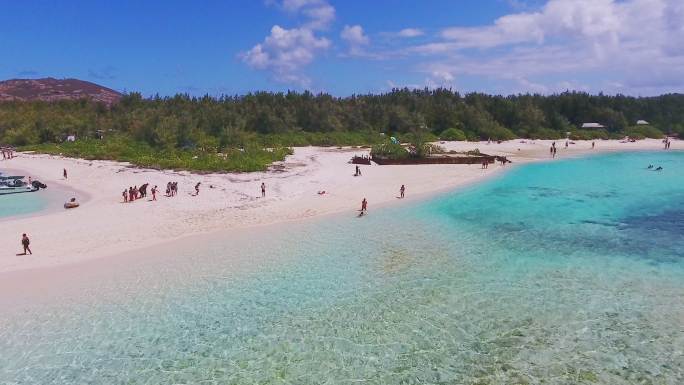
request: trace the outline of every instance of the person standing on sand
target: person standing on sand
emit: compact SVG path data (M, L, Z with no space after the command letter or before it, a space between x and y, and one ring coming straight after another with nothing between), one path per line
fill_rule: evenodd
M266 196L266 188L265 183L262 182L260 188L261 186L261 190L262 198Z
M402 200L405 196L405 185L402 184L400 188L400 198L402 198Z
M30 240L25 232L22 236L21 242L24 250L23 255L29 254L32 255L32 252L29 246L30 244Z
M199 188L201 184L201 182L198 182L195 186L195 195L196 197L199 193Z
M65 167L63 170L63 178L66 179L67 179L67 171Z
M151 189L152 197L152 201L156 201L157 186L156 185Z
M595 143L596 142L592 141L592 149L596 148L595 147Z
M361 204L361 210L360 210L362 214L366 212L367 212L367 201L365 197L364 197Z
M123 198L123 202L126 203L128 202L128 193L127 189L124 189L122 194Z

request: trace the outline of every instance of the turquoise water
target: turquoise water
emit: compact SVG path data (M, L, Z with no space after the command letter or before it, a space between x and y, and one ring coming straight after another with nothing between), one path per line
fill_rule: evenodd
M621 154L524 166L490 182L425 202L374 211L362 219L340 217L302 224L262 228L254 234L234 236L159 249L164 258L144 259L87 286L79 295L62 298L59 305L27 305L0 316L0 384L578 384L684 384L684 153ZM647 164L663 165L663 172L646 171Z
M39 193L22 193L20 194L0 195L0 219L3 218L12 216L29 214L40 211L46 208L49 202Z

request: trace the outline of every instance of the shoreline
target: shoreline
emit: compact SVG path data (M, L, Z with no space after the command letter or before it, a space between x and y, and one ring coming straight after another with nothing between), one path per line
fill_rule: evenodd
M448 149L479 148L509 157L515 163L505 166L493 165L486 171L475 165L363 166L363 177L349 178L353 165L346 162L353 154L366 153L367 149L348 148L344 149L309 147L296 149L295 154L282 162L285 170L245 174L220 174L198 175L187 172L163 171L130 168L124 163L105 161L89 161L44 155L20 154L21 164L39 166L25 172L61 186L55 179L47 179L35 171L48 168L61 170L62 165L69 165L70 175L77 175L65 183L74 183L74 190L89 196L78 209L62 213L41 211L27 217L12 217L0 222L0 237L9 245L13 244L7 234L10 228L34 227L27 232L32 238L34 256L16 258L11 256L0 259L0 275L21 271L31 274L42 270L100 260L137 252L168 243L185 241L195 235L214 237L236 230L252 231L262 226L281 225L356 210L362 197L368 195L370 210L422 200L502 176L503 172L531 162L549 161L547 141L511 141L491 145L481 142L450 142L443 144ZM102 189L111 190L111 178L127 180L141 175L147 179L174 178L183 181L178 197L170 198L162 196L154 203L146 201L123 205L117 189L102 197ZM577 147L571 150L563 150L557 159L625 151L651 151L659 149L659 140L647 140L625 148L616 144L595 150ZM72 239L51 238L59 247L46 257L44 241L35 235L50 227L60 229ZM192 185L187 181L201 179L204 186L198 198L184 195ZM400 179L407 185L407 199L396 199ZM263 180L267 185L267 199L256 197L258 184ZM331 193L317 197L314 191L322 188ZM97 238L79 244L80 236ZM170 232L159 234L158 227L167 227ZM674 141L675 149L682 149L681 141ZM210 183L216 183L216 189L205 188ZM203 196L210 196L209 202L202 200ZM603 145L612 141L596 141ZM26 169L15 165L12 169ZM85 181L79 176L88 175ZM132 212L132 207L141 208Z
M63 205L69 197L76 197L81 206L88 203L92 197L87 193L74 188L71 188L62 184L52 182L45 190L28 193L26 194L42 194L47 203L47 207L40 210L28 213L8 216L4 217L0 217L0 223L15 220L35 217L39 217L65 211ZM18 175L27 174L24 170L9 168L3 168L4 171Z

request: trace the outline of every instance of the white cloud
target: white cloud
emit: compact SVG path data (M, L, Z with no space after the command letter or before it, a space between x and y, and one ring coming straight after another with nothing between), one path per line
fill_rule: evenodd
M442 36L446 39L456 42L463 48L485 48L518 43L536 43L541 44L546 38L555 37L590 38L611 38L618 34L623 27L623 18L626 5L621 5L611 0L550 0L539 12L525 12L503 16L496 20L493 25L481 27L458 27L448 28L442 31ZM633 0L630 5L646 1L642 0ZM649 0L648 3L656 3L660 0Z
M443 29L438 40L405 48L406 55L416 53L433 60L420 64L420 71L430 74L436 71L448 71L454 74L464 74L508 81L522 91L540 92L556 90L560 81L554 80L541 81L532 79L556 77L564 75L606 78L600 82L594 82L592 90L599 91L618 83L623 85L621 92L640 93L671 92L681 85L684 66L684 0L550 0L536 11L515 13L501 17L489 25L474 27L454 27Z
M340 55L376 60L391 60L402 68L423 73L427 85L452 86L457 79L460 84L476 84L506 92L554 92L572 87L580 90L649 94L664 92L681 92L684 85L684 0L510 0L514 11L487 24L476 26L452 26L432 36L417 28L406 28L399 31L378 33L373 43L361 25L346 25L338 35L346 48ZM242 55L243 61L253 68L271 72L277 80L306 86L310 83L303 74L304 68L333 45L325 35L335 19L335 10L327 0L275 0L281 10L294 14L301 22L289 30L275 25L267 38Z
M363 28L359 25L350 26L346 24L340 34L341 39L345 41L349 46L349 53L352 55L361 55L363 52L363 46L369 45L370 41L368 36L364 34Z
M325 29L334 21L336 13L335 8L329 4L326 0L283 0L281 5L284 10L291 13L300 13L309 19L308 20L303 27L310 29Z
M257 44L249 50L240 54L241 59L250 67L259 70L269 71L275 80L283 83L294 84L304 88L309 88L312 82L303 72L303 68L313 62L318 54L331 47L331 41L323 36L316 36L316 31L328 28L335 18L335 9L325 0L283 0L280 7L287 12L303 15L305 19L304 23L298 27L287 29L275 24L271 29L270 35L266 37L262 43Z
M424 33L421 29L413 28L406 28L397 32L397 36L407 38L411 38L420 36L424 35Z
M350 44L359 46L362 45L366 45L371 41L364 33L363 29L360 25L356 25L352 26L346 25L343 29L340 35L341 38Z
M243 61L253 68L261 70L270 70L278 81L289 83L295 83L303 87L308 87L310 82L308 78L300 73L300 69L313 61L317 53L330 47L331 42L323 37L317 38L310 29L302 28L285 29L275 24L271 30L271 34L265 38L264 42L256 45L250 50L242 55Z
M328 4L321 4L321 5L314 7L309 8L304 10L303 13L311 19L306 25L308 27L312 29L325 29L334 21L335 17L335 8Z
M436 69L431 71L429 75L425 80L425 83L428 88L453 88L455 85L455 75L451 71L443 69Z

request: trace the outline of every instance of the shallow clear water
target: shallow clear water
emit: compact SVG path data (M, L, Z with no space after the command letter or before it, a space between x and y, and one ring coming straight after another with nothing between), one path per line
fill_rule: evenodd
M339 217L302 224L261 228L260 233L209 240L203 237L190 246L177 245L158 251L169 254L168 258L138 263L52 306L25 306L0 317L0 384L350 384L538 384L682 384L684 378L684 153L631 153L522 166L491 182L418 204L379 210L361 219ZM650 163L664 166L662 173L645 170Z
M16 194L0 195L0 219L3 218L12 216L29 214L43 210L47 207L48 203L47 199L46 199L38 193L22 193Z

